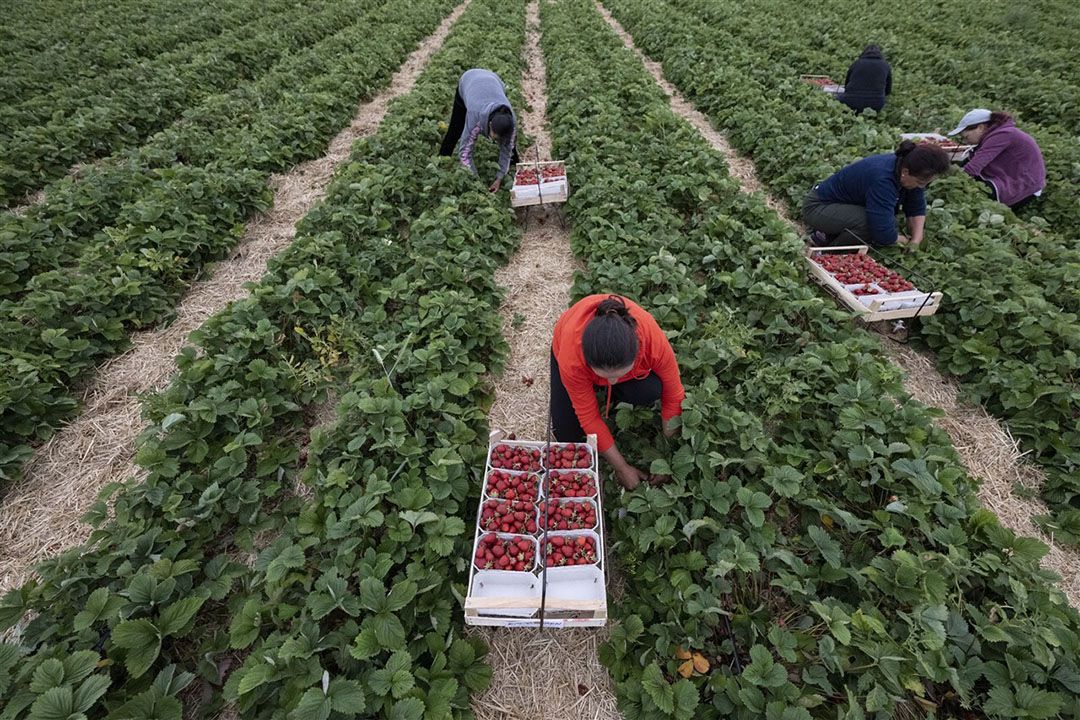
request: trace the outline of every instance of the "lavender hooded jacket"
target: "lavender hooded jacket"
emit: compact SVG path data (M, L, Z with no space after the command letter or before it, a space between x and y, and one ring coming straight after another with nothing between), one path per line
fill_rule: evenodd
M965 172L973 177L990 182L996 190L997 200L1005 205L1012 206L1044 188L1046 183L1046 173L1044 159L1035 140L1015 126L1014 122L1010 120L990 129L976 148L970 159L964 167Z
M478 137L486 132L489 118L493 111L500 107L511 107L502 81L493 71L479 68L467 70L460 78L458 91L467 109L465 125L459 144L460 162L475 174L476 170L473 160L473 148ZM497 178L500 179L507 174L516 140L516 115L515 128L511 136L500 143Z

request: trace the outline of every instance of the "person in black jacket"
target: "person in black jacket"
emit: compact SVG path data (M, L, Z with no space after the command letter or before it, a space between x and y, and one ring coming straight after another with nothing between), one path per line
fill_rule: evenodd
M849 68L846 75L844 92L837 98L858 114L868 107L880 112L885 104L886 95L891 93L892 80L891 67L884 58L882 50L879 46L872 44L866 47L860 56Z

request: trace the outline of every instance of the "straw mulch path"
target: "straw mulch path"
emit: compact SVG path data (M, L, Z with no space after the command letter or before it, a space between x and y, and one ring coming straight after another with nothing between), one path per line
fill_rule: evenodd
M569 231L561 227L555 212L531 210L519 251L495 277L508 292L501 310L504 334L511 348L506 372L496 382L496 398L489 417L491 427L505 429L523 439L545 439L547 427L550 346L554 324L570 302L569 292L578 263L570 250ZM597 658L597 645L606 639L606 632L600 629L548 630L472 628L489 643L493 678L490 690L472 697L472 708L478 720L618 720L619 716L609 674ZM534 0L527 10L526 69L522 84L528 108L519 115L523 128L534 136L537 145L522 152L523 161L551 159L546 117L547 98L545 61L539 46L539 6Z

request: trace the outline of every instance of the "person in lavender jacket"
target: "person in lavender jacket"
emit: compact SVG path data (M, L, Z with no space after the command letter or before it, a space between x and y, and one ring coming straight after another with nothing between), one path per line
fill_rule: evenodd
M967 113L950 135L960 135L964 143L977 145L963 169L966 173L988 185L995 200L1015 210L1029 203L1040 195L1046 184L1046 172L1044 160L1038 145L1033 138L1018 128L1010 114L982 109L976 109Z
M495 181L489 188L492 193L498 191L511 163L518 163L516 147L516 118L505 92L505 86L497 74L489 69L475 68L466 71L460 78L455 95L451 119L439 153L443 156L451 156L457 146L461 163L476 174L473 158L474 145L479 136L484 134L499 145L499 168Z

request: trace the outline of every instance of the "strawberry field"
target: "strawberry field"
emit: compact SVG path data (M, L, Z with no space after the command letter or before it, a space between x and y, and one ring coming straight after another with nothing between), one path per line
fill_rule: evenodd
M502 376L517 321L500 315L509 290L495 279L529 234L509 200L436 151L459 74L480 65L498 72L516 109L526 107L526 2L487 0L197 2L87 0L76 14L49 0L14 4L1 31L0 215L0 510L39 446L78 413L82 388L142 330L170 321L192 280L227 260L251 218L275 202L269 177L317 156L457 6L462 11L413 84L339 166L330 186L246 297L221 308L191 336L166 390L145 396L133 476L116 477L88 507L89 541L54 555L0 600L0 720L240 718L433 720L498 716L474 700L492 684L488 637L465 629L462 611L470 572L604 564L610 620L600 652L624 719L1080 718L1080 616L1041 563L1048 546L1012 532L978 502L978 484L929 409L912 399L879 342L809 280L797 230L733 178L725 158L683 118L591 0L538 2L551 156L563 162L517 173L520 185L572 180L565 213L577 266L571 297L616 292L641 301L671 338L687 392L677 435L664 440L651 410L620 405L610 418L627 459L672 482L623 492L602 461L597 488L588 445L545 451L511 442L488 449L489 410L514 385ZM844 163L895 146L900 133L947 129L970 106L1002 107L1016 114L1046 154L1051 184L1037 209L1014 215L957 172L931 186L926 244L904 261L946 295L940 311L921 320L911 339L1010 431L1046 479L1040 491L1052 514L1039 520L1060 543L1080 540L1080 219L1075 12L1061 1L991 11L983 22L958 26L927 2L902 12L838 1L603 0L636 44L753 165L768 190L794 216L804 191ZM855 117L800 74L841 75L867 38L843 29L869 25L895 62L896 94L882 113ZM860 296L911 289L884 256L824 256L818 263ZM477 143L478 166L494 164L495 148ZM982 4L963 0L952 11L977 17ZM541 128L520 128L522 150Z

